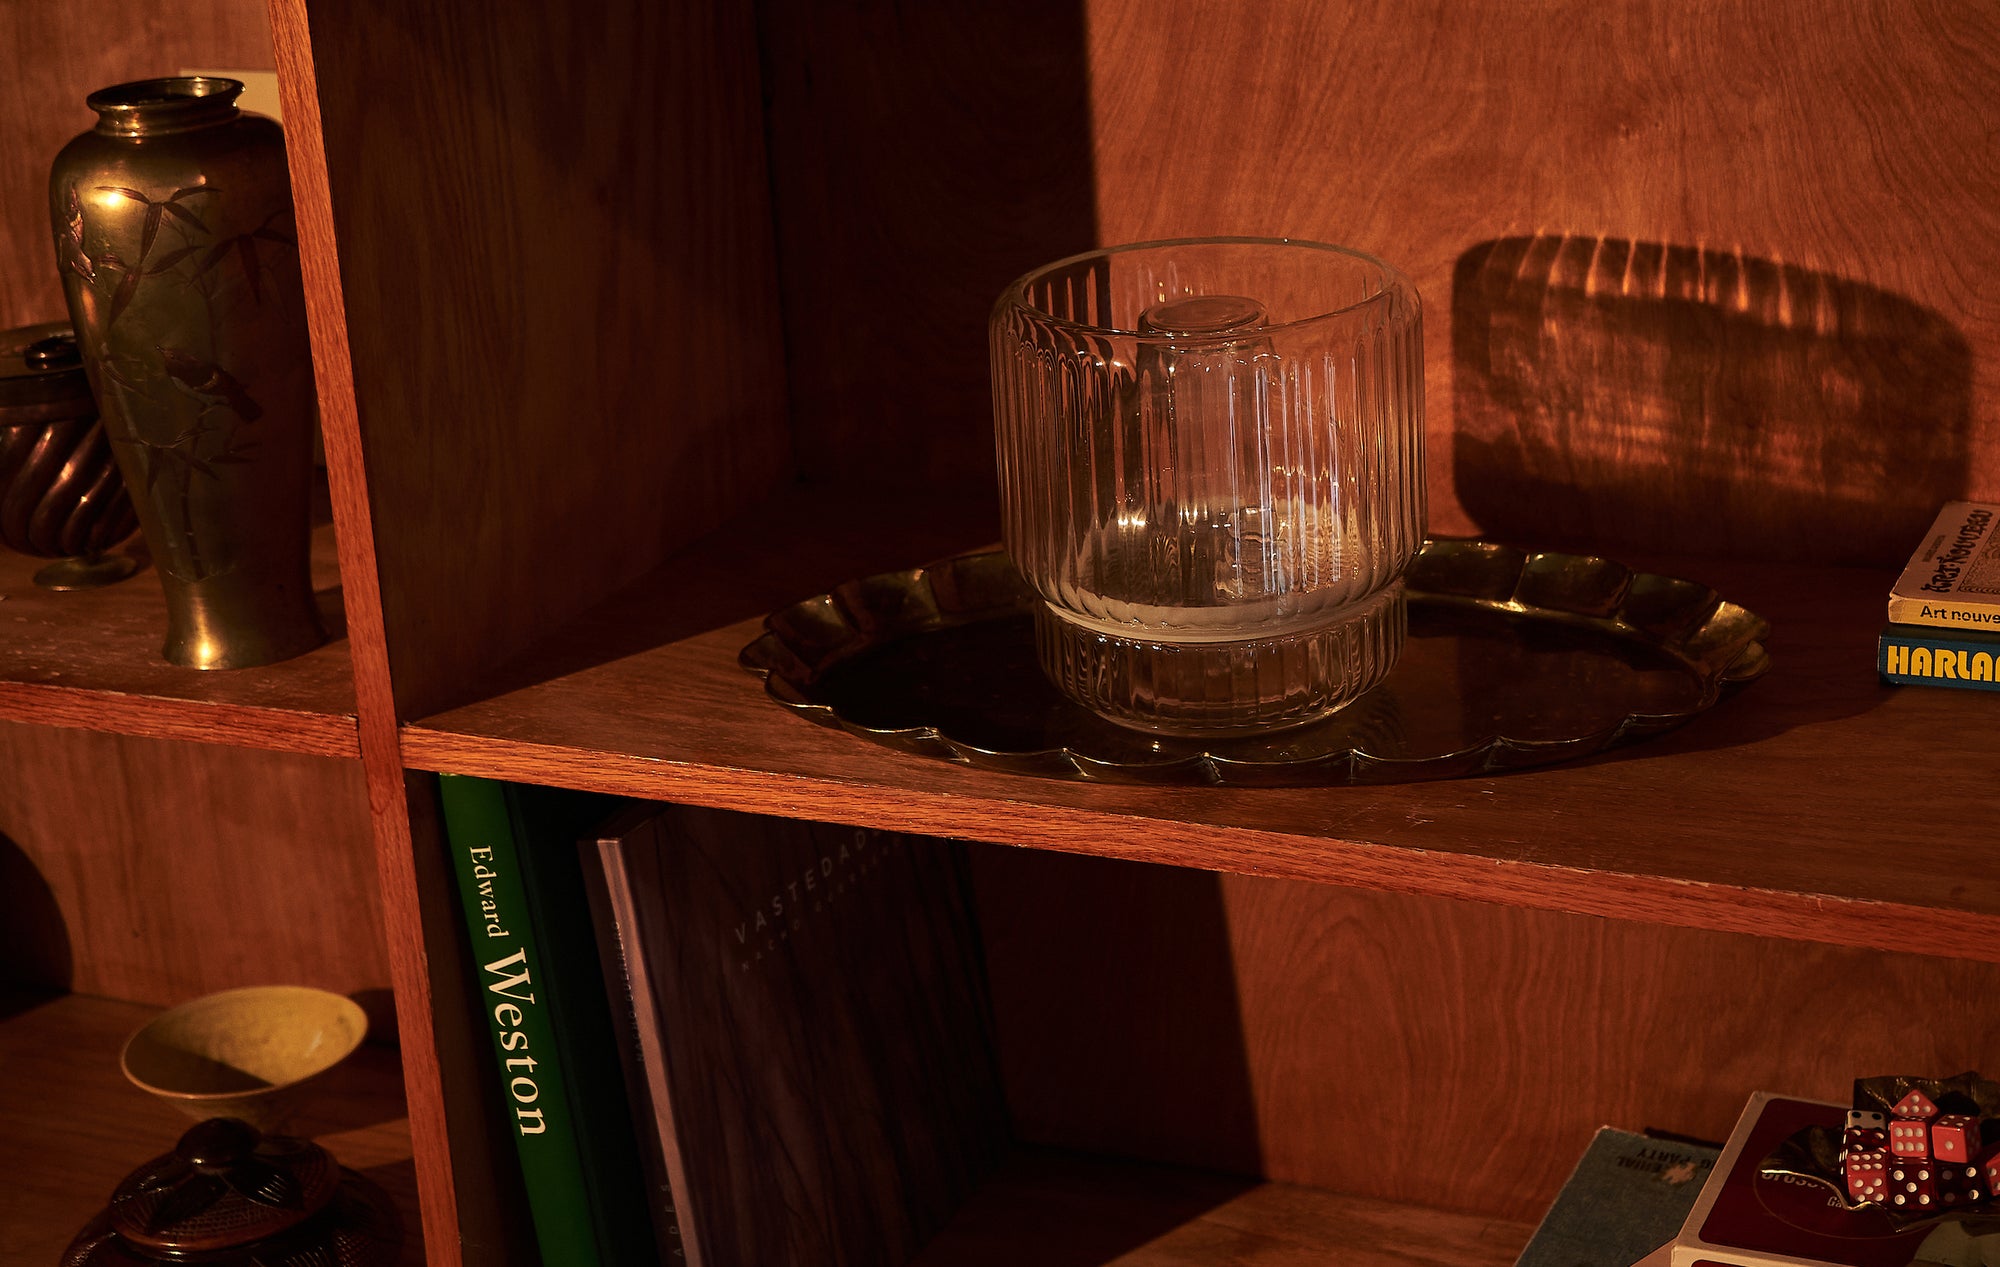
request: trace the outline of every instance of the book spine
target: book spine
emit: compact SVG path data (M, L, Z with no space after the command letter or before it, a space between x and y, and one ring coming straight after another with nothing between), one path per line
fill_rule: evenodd
M1931 627L2000 632L2000 603L1988 603L1961 599L1943 600L1895 595L1888 600L1887 610L1888 618L1892 623L1921 625Z
M1885 631L1878 640L1878 673L1884 682L1897 685L1947 686L1969 689L2000 690L2000 646L1899 630Z
M440 785L446 831L480 990L478 1003L492 1035L499 1076L500 1111L515 1140L537 1242L547 1267L602 1267L571 1109L547 998L540 948L525 895L516 836L503 785L489 780L443 774Z
M616 972L616 985L627 1005L617 1009L623 1060L634 1110L650 1114L654 1130L646 1133L646 1161L660 1261L703 1267L703 1254L692 1228L683 1229L679 1213L688 1192L685 1164L675 1126L667 1078L665 1044L648 1002L655 997L655 985L643 950L628 945L628 938L635 937L640 918L621 842L616 837L599 840L591 894L607 975Z
M504 789L514 828L527 906L541 953L542 985L553 1030L600 1258L612 1264L649 1262L654 1252L654 1228L643 1180L640 1154L617 1045L617 1029L592 920L580 841L591 838L610 806L607 797L507 783Z

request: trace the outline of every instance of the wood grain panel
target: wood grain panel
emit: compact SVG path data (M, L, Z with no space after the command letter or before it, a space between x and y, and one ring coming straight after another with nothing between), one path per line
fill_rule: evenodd
M784 383L751 16L743 5L593 4L546 7L372 2L324 6L311 15L314 60L390 658L400 706L421 713L463 693L468 675L507 656L775 484L785 463Z
M350 992L387 985L380 909L374 886L361 768L359 762L13 724L0 725L0 847L26 882L0 894L0 916L31 919L39 930L41 971L66 970L66 979L34 982L115 998L166 1005L206 992L250 984L297 983Z
M1889 0L1844 5L1663 0L1607 7L1582 1L1256 5L1094 0L1088 24L1098 235L1107 242L1219 233L1294 235L1358 245L1406 269L1427 299L1428 448L1433 527L1534 539L1577 526L1578 500L1599 511L1590 529L1661 548L1687 530L1704 548L1889 564L1904 555L1942 499L2000 492L2000 307L1993 299L2000 248L2000 168L1990 160L2000 104L2000 14L1987 5ZM1498 316L1527 323L1531 360L1512 367L1517 396L1493 398L1490 366L1464 356L1456 321L1495 315L1489 302L1463 305L1454 272L1507 239L1650 245L1713 264L1689 294L1634 295L1603 340L1603 279L1564 309L1568 278L1528 260ZM1682 498L1619 521L1613 498L1635 455ZM1846 455L1891 454L1908 479L1821 487ZM1722 502L1695 494L1740 449L1753 483ZM1780 283L1787 270L1802 270L1838 303ZM1773 423L1786 448L1759 448L1758 424ZM1531 442L1560 428L1560 451L1551 456ZM1822 516L1832 531L1800 531Z
M1212 1166L1254 1145L1257 1172L1284 1181L1513 1219L1537 1219L1598 1126L1650 1127L1721 1139L1755 1089L1843 1101L1856 1075L1991 1069L2000 1058L2000 1021L1987 1003L2000 986L2000 967L1242 877L1193 877L1168 869L1003 850L974 851L1002 1059L1016 1134L1028 1141ZM1149 924L1132 912L1177 909L1186 918ZM1190 975L1184 965L1206 958L1224 971ZM1210 1110L1217 1104L1250 1106L1232 1120Z
M1832 275L1745 254L1601 237L1537 235L1481 243L1460 256L1452 283L1451 335L1455 380L1454 459L1461 504L1486 530L1549 544L1575 542L1722 554L1749 544L1763 558L1867 563L1905 558L1929 527L1935 497L1962 493L1971 464L1971 352L1963 334L1935 311L1901 296Z
M54 261L47 198L47 175L55 155L70 138L94 125L96 117L83 102L96 89L131 80L174 74L188 65L265 71L274 65L270 33L261 0L66 0L58 4L19 2L0 5L0 49L7 50L8 73L0 79L0 172L8 174L0 186L0 329L67 317Z
M788 366L802 471L810 478L849 488L936 484L988 503L994 498L992 425L986 362L986 315L1005 284L1029 269L1094 245L1088 86L1083 7L1077 0L975 5L821 4L806 0L765 0L757 6L767 86L771 176L778 225Z

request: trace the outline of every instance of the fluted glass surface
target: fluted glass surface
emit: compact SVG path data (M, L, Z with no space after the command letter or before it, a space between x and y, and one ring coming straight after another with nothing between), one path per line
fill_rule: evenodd
M1417 293L1396 269L1358 252L1298 240L1206 239L1111 248L1047 265L1006 288L992 313L990 339L1004 539L1014 561L1045 602L1038 618L1043 667L1067 694L1115 721L1153 731L1196 734L1257 731L1314 720L1358 695L1385 675L1403 638L1400 575L1423 537L1421 316Z

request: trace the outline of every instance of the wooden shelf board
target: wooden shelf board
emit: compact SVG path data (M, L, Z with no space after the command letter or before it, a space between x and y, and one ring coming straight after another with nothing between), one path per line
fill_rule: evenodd
M2000 783L1970 776L1991 719L1991 697L1980 692L1880 686L1871 663L1889 576L1869 569L1807 569L1718 560L1632 563L1699 578L1772 621L1770 674L1673 733L1586 760L1501 776L1392 786L1252 789L1095 785L1016 776L904 755L804 720L774 705L735 657L759 633L761 612L867 571L936 558L935 541L891 559L820 542L809 533L772 529L691 553L679 567L615 599L484 688L484 697L402 728L403 758L414 767L1146 861L1927 954L2000 961L2000 875L1981 861L2000 815Z
M335 638L310 653L279 664L250 669L205 672L169 665L158 654L167 623L159 574L151 565L126 581L99 590L57 593L38 588L31 578L47 562L0 549L0 719L333 756L358 756L355 694L346 641L332 526L322 524L314 533L313 581L323 616Z
M171 1149L192 1120L131 1086L119 1071L119 1055L126 1037L157 1011L146 1006L78 995L42 997L0 992L0 1078L9 1089L4 1155L0 1155L0 1262L53 1264L78 1230L105 1204L116 1185L138 1165ZM402 1214L405 1240L400 1262L411 1267L424 1262L399 1064L394 1048L370 1043L329 1075L292 1128L321 1142L346 1168L359 1172L389 1194Z
M1295 1267L1332 1262L1364 1267L1430 1262L1502 1267L1515 1262L1534 1226L1169 1167L1094 1159L1047 1150L1023 1149L1011 1155L998 1174L979 1189L912 1267L1010 1267L1025 1262L1051 1267L1191 1267L1195 1264L1231 1263L1246 1267Z

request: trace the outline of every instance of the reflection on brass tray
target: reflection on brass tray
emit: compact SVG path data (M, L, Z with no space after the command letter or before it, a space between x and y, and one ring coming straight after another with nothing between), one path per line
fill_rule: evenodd
M1409 640L1396 667L1382 684L1324 722L1264 738L1173 740L1122 730L1061 697L1037 668L1031 633L1032 596L1002 551L967 554L923 568L866 577L769 615L765 634L741 652L741 664L764 677L771 698L811 719L904 751L1018 773L1097 781L1254 785L1382 783L1493 773L1574 758L1665 731L1714 705L1726 688L1757 678L1768 666L1765 621L1697 583L1633 571L1611 560L1461 540L1427 542L1409 568Z

